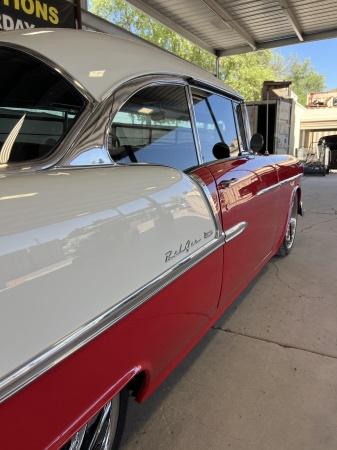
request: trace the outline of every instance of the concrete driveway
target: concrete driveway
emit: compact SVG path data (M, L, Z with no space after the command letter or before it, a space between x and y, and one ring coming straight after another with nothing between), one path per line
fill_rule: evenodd
M126 426L122 449L165 450L218 450L337 450L337 174L324 177L307 177L303 179L303 197L306 216L300 219L296 245L290 256L284 259L274 258L255 281L218 323L205 337L200 344L148 401L141 405L131 401Z

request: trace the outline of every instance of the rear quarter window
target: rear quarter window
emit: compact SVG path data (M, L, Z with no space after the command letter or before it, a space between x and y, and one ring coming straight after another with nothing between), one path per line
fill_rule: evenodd
M44 158L50 155L73 126L86 105L86 101L78 91L59 73L34 57L12 48L0 47L0 151L0 163L9 163L22 162ZM16 126L20 129L17 134L12 132Z

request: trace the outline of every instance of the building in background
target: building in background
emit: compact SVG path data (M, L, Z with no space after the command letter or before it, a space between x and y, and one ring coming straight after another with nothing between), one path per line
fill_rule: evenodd
M247 102L247 106L252 133L262 133L266 142L263 151L268 150L269 153L287 153L295 155L305 161L320 161L325 167L337 168L337 157L334 153L336 149L330 145L330 153L326 153L326 148L333 139L326 139L330 136L337 136L337 89L325 92L309 93L307 99L307 105L303 106L298 103L296 94L291 89L291 81L278 82L272 81L265 81L263 87L260 101Z
M309 93L307 99L307 105L301 117L301 126L300 147L314 151L322 138L326 136L337 135L337 89L336 89L325 92Z
M321 92L309 93L307 97L307 107L310 108L334 107L337 107L337 89L333 89L335 90L325 91L327 92Z
M261 99L260 101L248 102L246 103L249 116L252 133L259 133L263 135L265 140L265 144L262 152L267 151L270 153L277 153L281 154L285 153L296 154L296 150L300 145L300 119L305 108L297 102L297 96L291 89L291 81L265 81L263 85Z

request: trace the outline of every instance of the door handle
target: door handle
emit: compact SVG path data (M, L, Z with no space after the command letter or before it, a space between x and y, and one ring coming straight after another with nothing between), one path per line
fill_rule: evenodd
M226 230L225 229L224 235L225 237L224 236L225 243L227 243L234 239L242 233L247 228L248 224L246 221L242 221L244 222L240 222L232 227Z

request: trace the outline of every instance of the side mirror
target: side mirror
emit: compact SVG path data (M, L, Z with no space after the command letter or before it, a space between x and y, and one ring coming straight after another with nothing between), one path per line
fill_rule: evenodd
M216 159L220 159L229 158L230 156L230 150L229 146L226 143L220 142L214 145L212 150L213 154Z
M259 133L255 133L251 138L250 143L250 149L257 153L261 151L264 145L264 137Z

